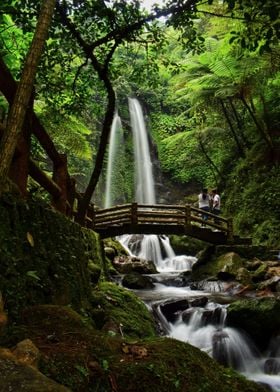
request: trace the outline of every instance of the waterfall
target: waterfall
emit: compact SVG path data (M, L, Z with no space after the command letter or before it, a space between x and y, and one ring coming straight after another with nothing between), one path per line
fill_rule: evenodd
M148 137L143 114L142 109L138 100L134 98L129 98L129 110L131 118L131 123L134 145L134 152L136 173L135 184L135 198L138 203L143 204L155 204L156 202L154 182Z
M156 204L156 196L148 136L143 113L141 106L138 100L134 98L129 98L129 108L133 138L135 167L135 199L138 204ZM187 256L180 256L180 261L176 256L170 244L168 237L155 235L145 235L140 237L138 236L123 236L119 238L120 242L130 249L135 255L148 260L153 260L159 272L165 271L184 270L189 270L195 259ZM133 241L137 242L136 246Z
M116 166L117 156L120 152L121 147L123 144L123 132L121 120L117 112L116 112L114 116L112 125L111 127L109 143L109 147L108 160L106 174L105 200L104 207L106 208L110 207L114 204L113 191L112 186L114 177L116 177L116 173L115 173L117 165Z

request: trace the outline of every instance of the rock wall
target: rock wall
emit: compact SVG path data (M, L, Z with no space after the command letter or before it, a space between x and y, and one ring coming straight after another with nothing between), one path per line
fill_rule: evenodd
M37 202L24 202L6 194L0 200L0 291L10 318L17 318L24 307L35 304L45 304L49 303L61 305L69 305L76 309L87 309L91 296L91 284L97 283L100 275L104 269L102 251L98 235L91 231L83 229L78 225L44 205Z

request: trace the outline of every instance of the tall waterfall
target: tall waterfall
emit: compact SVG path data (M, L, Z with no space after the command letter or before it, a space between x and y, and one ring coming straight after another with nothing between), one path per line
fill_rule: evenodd
M134 98L129 98L129 110L131 118L131 123L134 145L134 152L136 173L135 184L135 198L138 203L143 204L155 204L156 202L154 182L151 159L146 127L142 109L138 100Z
M106 173L106 177L105 198L104 207L106 208L111 207L114 203L114 199L113 194L114 190L112 188L114 176L116 176L116 166L117 156L120 152L120 149L123 144L123 132L121 120L117 112L116 112L114 116L112 125L110 133L109 146L108 161Z

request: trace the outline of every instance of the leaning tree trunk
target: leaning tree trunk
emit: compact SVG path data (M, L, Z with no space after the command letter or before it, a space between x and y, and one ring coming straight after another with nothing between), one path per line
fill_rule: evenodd
M30 99L38 65L47 36L48 31L51 21L55 6L55 0L43 0L32 43L26 58L20 81L8 117L6 129L0 143L0 194L2 193L7 180L9 170L20 132L21 132Z

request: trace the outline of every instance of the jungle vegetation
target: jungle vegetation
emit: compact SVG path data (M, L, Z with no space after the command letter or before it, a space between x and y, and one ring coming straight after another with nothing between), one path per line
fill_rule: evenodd
M184 186L190 183L198 184L196 190L203 186L218 187L222 195L223 213L234 217L236 230L243 234L252 235L255 242L279 247L280 188L279 153L280 140L279 125L279 86L280 82L279 63L279 4L274 0L230 0L218 1L170 0L161 5L155 5L150 12L142 10L141 1L63 0L39 2L34 0L2 0L0 7L0 119L3 135L0 146L0 170L1 192L24 123L31 111L35 113L61 153L67 154L69 173L76 179L79 190L84 193L79 206L79 220L83 221L87 205L92 199L101 200L102 170L106 161L106 148L116 106L127 124L127 96L137 96L148 115L149 126L162 169L171 180ZM25 99L14 98L9 101L2 90L5 82L4 65L21 87ZM46 173L51 172L50 161L33 136L30 137L31 156ZM119 192L131 195L132 183L131 173L127 170L123 174ZM28 188L30 193L40 193L40 197L48 197L29 179ZM34 53L35 40L41 44L35 65L28 60ZM36 33L43 24L45 36L38 40ZM128 125L125 130L129 152L130 131ZM11 140L8 147L3 140Z

